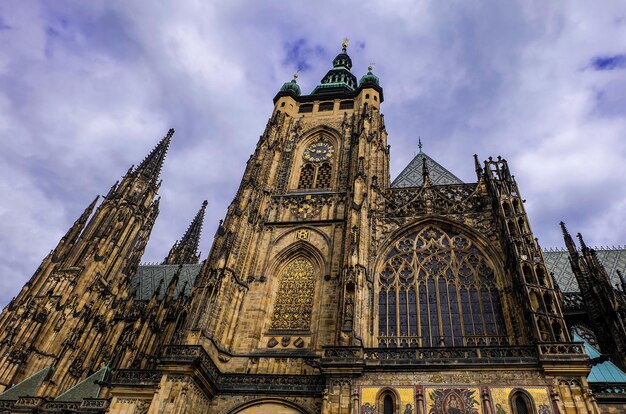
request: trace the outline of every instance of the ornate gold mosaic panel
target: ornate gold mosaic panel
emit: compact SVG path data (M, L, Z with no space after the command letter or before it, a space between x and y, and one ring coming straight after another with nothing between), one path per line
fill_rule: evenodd
M424 387L424 394L427 414L482 414L482 409L480 401L480 392L479 388L469 387L471 388L453 388L455 387L444 388Z
M307 260L303 258L298 258L289 263L283 271L281 277L280 284L274 307L274 311L272 319L271 329L278 330L308 330L310 326L311 312L313 303L314 287L314 269L312 264Z
M538 414L553 414L550 402L547 388L543 387L491 387L490 391L495 414L512 414L513 412L509 402L510 398L512 392L522 389L528 393L532 398Z
M379 386L381 387L361 387L361 414L373 414L378 413L376 397L382 389L392 389L400 398L401 414L415 414L415 388L413 387L402 386L394 387L384 386L386 387Z

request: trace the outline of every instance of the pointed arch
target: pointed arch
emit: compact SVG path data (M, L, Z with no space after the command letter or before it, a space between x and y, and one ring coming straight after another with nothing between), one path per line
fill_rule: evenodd
M274 300L268 327L270 331L278 332L283 331L295 331L310 332L314 317L315 308L313 305L323 272L326 268L326 264L320 252L313 245L300 241L289 246L276 256L270 267L270 274L276 281Z
M300 190L312 190L329 189L333 187L339 166L339 154L342 142L342 137L340 132L333 128L326 125L319 125L304 132L301 136L297 138L296 146L293 154L291 170L289 182L289 188ZM304 159L305 152L308 147L318 142L327 143L334 149L332 156L322 162L309 159Z
M322 135L331 140L331 143L338 147L341 139L341 133L336 129L326 125L318 125L302 133L299 144L306 146L308 144L312 143L313 140L318 139Z
M375 285L377 302L377 328L378 346L385 347L493 345L509 344L510 322L506 320L503 309L506 299L503 293L503 268L482 237L464 226L431 217L417 222L413 225L394 234L383 247L377 260Z
M512 414L535 414L536 410L532 396L526 391L522 389L515 389L510 392L509 398L509 403L512 410Z
M376 403L376 414L395 414L400 413L401 404L401 400L400 396L396 390L392 388L386 387L379 390L376 395L375 399Z

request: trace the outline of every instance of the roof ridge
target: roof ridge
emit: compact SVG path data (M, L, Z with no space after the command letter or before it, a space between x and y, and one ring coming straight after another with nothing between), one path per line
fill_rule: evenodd
M423 159L430 163L429 170L431 170L431 180L433 185L446 184L463 184L464 182L437 161L423 151L419 151L391 183L391 188L414 187L422 187L422 177ZM411 175L415 175L416 178L412 178ZM445 181L442 184L441 180Z

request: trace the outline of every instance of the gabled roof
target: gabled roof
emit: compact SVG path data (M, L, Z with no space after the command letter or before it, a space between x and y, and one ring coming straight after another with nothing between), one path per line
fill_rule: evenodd
M542 252L548 271L553 273L556 280L562 292L579 292L579 288L569 262L569 255L567 250L557 250L549 249ZM617 248L599 248L595 249L598 259L605 268L614 285L620 283L617 270L622 271L626 269L626 247L619 247Z
M103 383L110 372L109 366L104 366L87 378L57 397L54 401L67 402L76 402L81 401L85 398L98 398L100 395L102 381Z
M601 363L593 365L587 380L591 383L597 382L598 383L626 383L626 373L625 373L613 363L609 361L605 361ZM588 342L578 335L574 333L573 337L574 341L584 343L585 350L591 359L597 358L601 356L597 349Z
M149 300L159 285L160 281L163 280L159 299L163 298L167 289L167 286L178 270L179 265L140 265L131 283L131 290L137 288L137 299L142 300ZM175 290L175 295L179 295L184 286L186 297L190 294L194 282L200 271L202 264L184 264Z
M17 400L21 397L28 396L35 396L38 389L48 374L53 368L52 366L48 366L26 379L10 388L0 395L0 400Z
M404 169L393 181L391 185L392 188L417 187L421 187L423 178L422 173L424 159L429 170L429 175L432 185L463 184L461 180L426 154L421 150Z

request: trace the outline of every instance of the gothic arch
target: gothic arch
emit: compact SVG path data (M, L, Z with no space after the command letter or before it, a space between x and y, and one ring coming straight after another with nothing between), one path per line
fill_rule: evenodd
M392 407L392 413L401 413L401 400L400 396L396 390L392 388L388 387L384 387L378 391L375 398L376 404L375 411L376 409L376 414L388 414L385 409L385 400L389 397L391 397Z
M421 218L413 221L393 231L381 245L379 249L377 260L377 271L379 270L381 257L388 251L393 243L401 237L413 231L417 228L422 227L428 224L433 224L445 227L466 235L471 238L474 243L492 260L500 272L497 276L504 276L501 274L504 264L501 255L485 237L480 233L472 228L458 222L436 215L426 215ZM505 280L499 277L498 281L504 284Z
M239 405L234 408L224 412L224 414L259 414L268 412L278 414L312 414L312 413L300 405L294 402L277 398L262 398L251 400ZM286 410L282 412L275 409L285 408Z
M509 395L509 405L511 408L513 414L535 414L537 411L532 397L527 391L520 388L515 388L517 389L513 389Z
M273 260L269 267L268 275L272 285L268 297L273 299L267 315L266 332L301 331L302 335L314 334L314 326L319 318L319 307L314 305L321 296L321 288L324 275L328 266L319 250L310 244L305 242L299 241L282 250Z
M268 275L273 275L278 273L288 260L298 256L304 256L311 260L318 269L323 272L329 269L329 263L327 263L321 251L310 243L302 241L298 241L287 246L277 253L275 255L267 267L267 271ZM288 232L284 235L280 236L277 240L279 240L289 234L293 234L293 232ZM328 241L327 237L324 238Z
M310 234L319 236L320 238L324 240L326 249L329 249L331 245L331 240L329 236L325 232L319 231L316 227L309 226L303 225L305 226L300 226L292 230L287 231L277 237L274 241L274 245L277 245L287 237L294 237L297 231L302 230L309 230ZM311 254L317 254L320 260L324 255L316 248L314 246L312 251L311 249ZM312 244L312 243L304 241L302 242ZM286 248L281 254L285 252Z
M339 165L340 151L342 142L340 133L335 129L324 125L320 125L305 131L298 140L294 151L289 182L289 188L293 190L325 190L333 187L337 180ZM334 153L332 157L322 162L312 162L304 160L304 152L308 146L318 141L325 142L331 145L334 149Z
M377 260L375 270L375 332L380 347L432 346L499 345L508 344L511 326L506 314L508 298L503 293L505 288L503 267L489 245L482 237L467 227L443 219L428 217L398 231L385 243Z
M308 145L320 135L325 134L333 139L333 144L337 146L341 143L341 133L337 129L330 127L326 125L318 125L304 132L298 142L298 146L303 145Z

